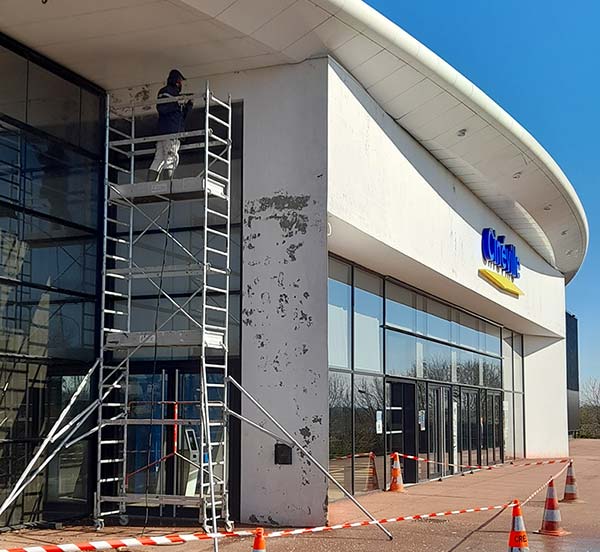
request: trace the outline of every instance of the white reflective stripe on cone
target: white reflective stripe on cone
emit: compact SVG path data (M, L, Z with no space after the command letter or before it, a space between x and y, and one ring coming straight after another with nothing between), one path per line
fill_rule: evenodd
M561 519L560 510L547 509L545 512L544 517L544 521L555 522L561 522Z
M526 531L524 521L522 516L518 516L512 519L514 519L514 525L513 530L516 531Z

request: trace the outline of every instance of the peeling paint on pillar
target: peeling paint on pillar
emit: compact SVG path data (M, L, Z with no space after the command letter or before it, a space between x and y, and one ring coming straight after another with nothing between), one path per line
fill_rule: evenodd
M243 264L242 301L242 383L322 464L327 465L328 445L327 322L327 242L326 231L327 209L327 60L314 60L299 65L274 68L263 71L267 77L255 99L244 95L244 201L242 223ZM274 464L274 441L245 426L242 436L242 520L274 525L320 525L326 521L327 484L325 478L304 454L294 449L291 466ZM243 413L261 424L265 419L246 402L242 403Z

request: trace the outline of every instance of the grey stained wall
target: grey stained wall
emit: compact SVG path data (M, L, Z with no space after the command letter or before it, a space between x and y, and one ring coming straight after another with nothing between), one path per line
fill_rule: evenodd
M297 65L253 71L252 86L244 92L244 173L242 336L242 384L326 465L328 454L327 313L326 176L327 160L327 60L314 60ZM295 450L292 465L274 465L274 440L245 425L242 435L241 520L272 525L323 524L327 519L327 487L324 476ZM243 402L243 414L259 421L263 419L248 402Z

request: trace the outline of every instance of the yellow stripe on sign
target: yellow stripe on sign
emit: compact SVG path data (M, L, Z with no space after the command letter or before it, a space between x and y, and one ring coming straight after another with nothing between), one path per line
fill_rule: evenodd
M503 275L488 269L481 268L478 273L485 279L499 289L517 297L525 294L519 287L514 284L514 282L507 277Z

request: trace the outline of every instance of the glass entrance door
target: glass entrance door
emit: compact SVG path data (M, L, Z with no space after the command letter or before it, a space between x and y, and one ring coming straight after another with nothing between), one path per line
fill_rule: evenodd
M415 385L407 382L388 380L386 392L386 438L387 456L394 452L416 455L416 424ZM415 461L401 458L403 480L407 483L417 483L417 467Z
M480 421L479 406L479 391L474 389L467 389L463 388L461 391L460 433L461 453L461 464L466 465L481 465L480 446L480 436L479 425Z
M503 462L502 453L503 436L502 429L502 396L501 392L491 391L487 391L486 418L486 423L487 459L488 465L497 464Z
M448 465L451 461L452 442L451 393L450 387L444 385L430 384L428 392L428 418L429 440L429 459L434 462L429 464L429 478L435 478L442 477L453 473L453 469Z

